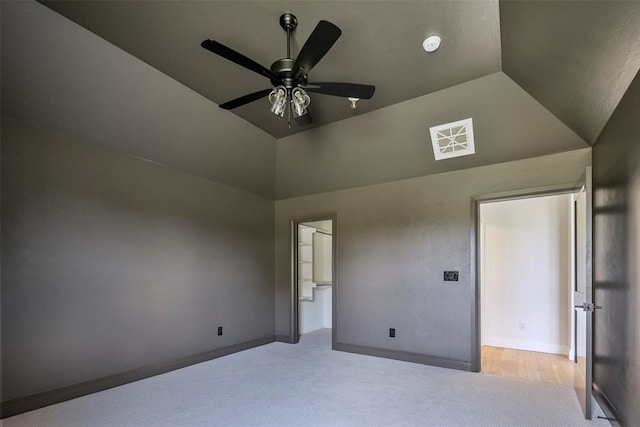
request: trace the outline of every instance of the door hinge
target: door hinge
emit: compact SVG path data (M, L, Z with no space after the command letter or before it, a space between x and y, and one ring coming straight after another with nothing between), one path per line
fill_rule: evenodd
M586 312L592 312L597 309L601 309L603 307L595 305L595 303L586 303L586 302L580 305L576 305L575 308L581 308Z

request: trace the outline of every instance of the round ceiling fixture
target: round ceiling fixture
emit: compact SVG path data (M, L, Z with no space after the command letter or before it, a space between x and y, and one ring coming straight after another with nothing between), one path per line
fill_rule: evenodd
M441 42L441 38L438 36L431 36L427 38L426 38L423 43L423 47L426 52L433 52L439 48Z

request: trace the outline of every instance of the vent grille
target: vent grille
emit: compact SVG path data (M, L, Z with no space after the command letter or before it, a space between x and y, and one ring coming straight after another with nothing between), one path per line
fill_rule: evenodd
M434 152L435 160L439 160L468 155L475 153L472 119L467 119L432 127L430 129L431 138Z

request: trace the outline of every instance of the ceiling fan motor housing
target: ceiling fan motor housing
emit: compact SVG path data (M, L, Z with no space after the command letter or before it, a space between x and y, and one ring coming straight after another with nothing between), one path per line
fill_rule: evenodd
M271 70L278 75L282 77L282 81L272 80L271 81L274 86L283 85L287 88L291 89L299 85L305 85L307 82L307 75L302 75L296 78L293 74L293 67L295 63L295 60L290 58L284 58L276 61L271 65Z

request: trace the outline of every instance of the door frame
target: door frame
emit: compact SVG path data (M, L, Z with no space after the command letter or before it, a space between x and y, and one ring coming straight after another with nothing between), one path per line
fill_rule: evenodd
M291 275L290 279L291 285L291 310L290 328L292 335L292 340L293 344L297 344L300 338L299 329L299 307L297 279L298 275L298 225L305 223L318 221L331 220L332 224L332 305L331 309L332 313L332 349L335 348L337 340L337 296L338 292L337 279L337 240L338 236L337 217L337 212L332 213L309 215L290 219L290 233Z
M585 182L580 182L575 184L567 184L525 189L475 196L471 197L471 248L471 264L470 275L474 296L471 309L471 372L480 372L481 366L481 289L480 234L481 230L480 217L480 205L484 203L514 200L574 193L582 188Z

